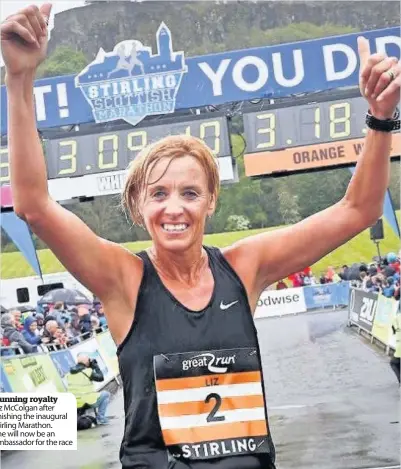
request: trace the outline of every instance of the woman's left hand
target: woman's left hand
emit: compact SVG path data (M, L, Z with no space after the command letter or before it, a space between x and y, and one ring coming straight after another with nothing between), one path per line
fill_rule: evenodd
M360 78L359 83L361 94L365 97L368 102L371 114L378 119L391 119L400 100L401 72L401 66L397 58L393 57L387 57L382 54L370 54L370 49L368 40L363 37L358 37L358 48L360 63Z

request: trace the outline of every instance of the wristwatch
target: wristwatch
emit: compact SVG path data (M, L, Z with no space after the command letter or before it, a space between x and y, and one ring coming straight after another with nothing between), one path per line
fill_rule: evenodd
M397 108L392 118L384 120L378 119L371 114L369 109L366 116L366 124L368 128L379 131L386 132L391 132L395 130L400 130L400 112L398 108Z

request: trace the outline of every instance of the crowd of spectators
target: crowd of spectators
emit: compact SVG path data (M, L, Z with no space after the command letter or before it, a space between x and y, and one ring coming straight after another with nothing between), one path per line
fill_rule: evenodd
M60 301L54 304L40 305L33 311L23 312L18 309L12 309L1 315L0 326L0 336L2 348L1 355L15 354L15 350L6 347L18 347L25 353L33 353L38 352L42 345L53 345L57 348L71 346L92 336L94 332L100 331L107 324L102 305L97 302L92 305L85 305L69 306Z
M320 277L316 278L311 269L307 268L300 272L296 272L284 280L279 281L276 285L277 290L294 287L300 287L347 281L352 282L353 286L369 291L379 293L390 298L400 299L400 257L393 253L386 254L386 256L368 264L364 263L355 263L350 266L344 265L339 269L330 266Z

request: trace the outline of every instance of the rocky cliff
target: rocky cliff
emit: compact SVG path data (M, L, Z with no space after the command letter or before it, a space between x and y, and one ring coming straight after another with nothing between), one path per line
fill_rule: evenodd
M296 23L311 23L319 26L326 24L346 26L361 31L399 25L400 11L400 3L394 1L350 2L338 1L280 2L276 1L264 2L213 2L151 1L138 2L116 1L92 2L83 7L69 10L56 15L54 28L49 46L50 54L57 46L67 45L85 53L89 60L93 59L101 46L107 51L112 50L115 44L125 39L138 39L155 49L155 33L160 23L164 21L172 31L175 50L184 50L187 56L262 45L266 45L266 36L253 33L258 30L262 32ZM275 42L284 42L278 37L269 39ZM327 36L334 34L329 27Z

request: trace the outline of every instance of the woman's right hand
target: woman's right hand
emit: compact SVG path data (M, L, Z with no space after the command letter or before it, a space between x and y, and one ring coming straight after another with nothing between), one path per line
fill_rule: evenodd
M29 72L34 72L46 57L48 40L47 25L52 6L50 3L45 3L39 8L34 5L29 6L8 17L6 20L1 23L1 49L7 75L19 75Z

